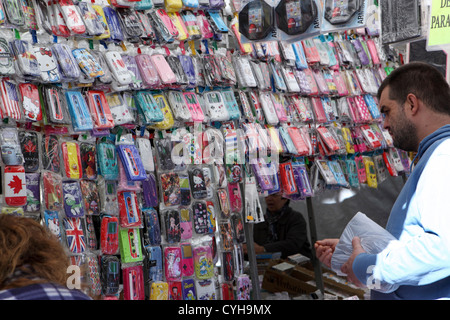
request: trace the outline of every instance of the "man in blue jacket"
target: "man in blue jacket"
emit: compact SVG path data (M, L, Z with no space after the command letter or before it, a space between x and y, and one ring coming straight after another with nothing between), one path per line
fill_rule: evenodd
M363 251L359 238L353 238L353 253L341 269L350 281L361 286L366 285L372 288L371 299L443 299L450 298L450 195L449 189L450 177L450 88L444 77L432 66L419 62L412 62L396 69L384 80L378 91L379 107L384 117L384 126L392 136L395 147L408 151L417 152L417 162L391 210L386 229L397 239L390 242L384 250L377 254L369 254ZM315 243L316 254L319 259L328 266L338 239L326 239ZM389 292L382 292L371 285L378 283L391 284Z

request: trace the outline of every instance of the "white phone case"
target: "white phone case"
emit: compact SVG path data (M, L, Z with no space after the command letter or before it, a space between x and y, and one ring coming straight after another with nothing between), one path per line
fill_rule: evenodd
M210 91L203 94L203 95L207 111L209 116L212 121L224 121L229 120L229 115L223 99L221 93L218 91Z
M120 53L116 51L107 51L104 55L106 61L112 73L114 78L119 84L123 86L128 85L132 82L132 78L130 73L124 62Z
M260 100L267 124L272 125L277 125L279 122L271 97L270 92L260 92Z

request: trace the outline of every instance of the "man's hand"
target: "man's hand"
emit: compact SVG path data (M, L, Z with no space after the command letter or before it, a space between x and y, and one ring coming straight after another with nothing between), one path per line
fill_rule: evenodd
M341 266L341 271L347 275L347 280L351 282L359 287L364 287L364 286L358 279L354 273L353 270L352 266L355 259L358 255L365 252L361 245L361 242L359 237L354 237L352 240L353 251L351 255L345 264Z
M325 240L320 240L315 243L314 246L316 252L316 256L319 260L320 261L329 268L331 268L331 259L334 252L335 248L339 241L339 239L323 239Z

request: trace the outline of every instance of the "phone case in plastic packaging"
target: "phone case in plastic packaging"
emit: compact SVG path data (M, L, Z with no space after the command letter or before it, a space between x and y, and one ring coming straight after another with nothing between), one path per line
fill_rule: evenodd
M177 30L178 31L178 35L176 39L179 41L182 41L189 40L190 36L187 30L187 29L186 25L182 17L180 12L167 12L167 14L171 20L174 26Z
M137 181L144 180L147 178L146 174L145 169L142 163L141 158L137 149L134 145L117 145L117 151L120 158L124 166L125 172L127 175L128 180Z
M28 41L15 39L15 40L11 41L11 46L21 73L25 76L36 78L40 76L40 70L38 62L34 53L34 49L32 45Z
M14 54L8 43L5 38L0 38L0 58L2 63L0 65L0 74L4 76L9 76L14 74L15 72L14 66L13 55Z
M240 119L241 115L240 109L232 89L225 89L220 92L221 93L226 107L228 112L229 118L232 120Z
M100 197L96 181L91 180L87 180L81 179L80 182L81 191L83 196L83 200L85 209L85 215L94 215L98 216L100 213Z
M277 125L279 122L276 111L274 107L270 92L260 92L259 99L267 123L271 125Z
M164 119L161 121L157 123L152 126L153 127L160 130L167 130L173 127L174 125L174 120L172 112L170 107L163 93L155 93L153 96L162 113L163 113Z
M145 87L155 88L159 86L160 82L157 71L152 61L151 56L150 56L146 54L140 54L135 57L135 60L142 78L143 83Z
M168 210L164 212L163 213L164 220L165 234L166 242L170 244L179 242L181 241L180 214L179 210L177 209L171 209L173 210Z
M119 214L119 223L122 228L133 228L142 226L141 214L138 201L138 197L135 191L120 191L118 192Z
M144 243L151 246L160 245L161 243L161 232L159 220L159 215L155 208L142 208L142 212L144 224Z
M135 95L135 97L139 113L144 124L151 124L163 121L164 119L164 114L163 114L151 92L146 90L141 90L143 91L138 91Z
M91 78L95 78L103 76L104 72L100 65L93 56L90 51L84 48L78 48L71 51L76 60L80 69L87 77Z
M70 179L82 179L82 169L80 151L78 143L73 141L65 141L61 143L61 151L64 168L65 176Z
M160 246L152 246L147 245L145 248L148 257L145 261L149 273L149 277L150 281L154 282L157 281L161 281L163 277L163 262L162 251Z
M142 249L140 233L140 228L119 228L119 245L121 260L122 263L126 263L141 262L144 258L144 254Z
M67 38L71 36L72 34L71 30L69 28L66 23L66 22L62 13L61 7L59 5L57 0L49 0L48 5L51 10L53 15L52 16L53 20L52 25L52 29L53 35Z
M62 89L55 86L44 86L43 89L43 95L45 99L44 105L46 108L47 121L52 124L67 125L72 123L71 118L68 111L67 105L67 101L65 97Z
M7 78L3 78L0 82L1 102L1 113L3 118L10 118L16 120L22 120L22 114L20 106L18 91L18 87L16 83L12 81Z
M124 288L124 300L145 300L144 278L143 269L141 265L135 265L137 266L132 266L124 268L122 278L123 276Z
M22 8L21 2L16 0L6 0L3 6L6 16L8 22L13 25L20 28L21 27L25 25L25 16L23 11Z
M104 57L113 75L113 78L121 85L127 85L131 84L132 80L131 74L126 66L121 54L117 51L108 51L104 53Z
M66 91L65 94L67 100L68 108L72 121L72 125L74 130L79 132L91 130L93 129L93 122L87 105L84 98L81 93L82 92L76 91Z
M94 124L94 128L101 129L109 129L114 127L114 122L109 106L107 102L106 97L103 91L90 90L86 93L86 97L88 104L93 120Z
M148 10L153 8L153 4L152 0L143 0L136 2L136 3L134 7L135 10Z
M174 116L177 121L185 122L189 122L192 121L192 117L185 100L184 101L183 93L180 91L169 90L167 93L168 100L172 110Z
M219 33L227 33L229 30L223 19L223 18L219 11L211 10L210 10L206 13L208 18L211 23L210 24L214 31L214 32Z
M164 248L165 275L166 280L169 281L181 280L181 251L180 247L176 246L170 246Z
M86 28L82 18L79 12L74 4L71 0L58 0L58 4L67 26L71 32L78 35L82 35L86 32Z
M125 37L131 42L138 42L140 37L143 35L143 28L139 18L135 11L128 8L117 8L117 12L122 25Z
M144 40L149 40L153 41L156 40L155 36L155 32L153 29L153 27L149 17L144 11L136 11L139 21L141 24L142 30L142 34L141 39Z
M192 119L195 122L203 122L205 118L205 116L201 107L199 101L195 92L189 91L185 91L187 92L183 92L183 96L188 107L191 113Z
M133 114L130 110L128 105L120 93L116 92L112 92L105 95L107 101L114 121L115 125L120 125L132 123L135 120Z
M213 37L214 35L213 29L212 29L210 24L203 10L198 10L196 13L197 24L199 27L202 37L202 39L209 39Z
M49 171L43 171L42 174L42 184L44 192L44 200L45 208L49 210L56 211L60 211L63 207L63 199L62 182L62 178L59 174Z
M75 217L84 217L84 204L82 198L81 189L78 181L69 180L62 183L62 187L64 202L64 212L66 216L70 218Z
M20 143L23 159L23 163L25 170L25 172L29 173L33 173L38 171L40 167L40 157L39 138L38 133L31 131L22 131L22 130L18 132L18 140ZM16 163L20 164L20 155L18 161ZM8 142L4 139L3 142ZM7 149L13 145L11 144Z
M80 69L77 62L72 53L72 49L66 44L56 43L51 46L51 51L54 55L58 63L59 68L62 80L74 80L80 78Z
M227 108L225 104L222 96L219 91L208 91L203 94L203 96L205 103L206 109L211 120L212 121L225 121L230 119Z
M209 246L196 246L193 248L194 258L194 265L195 275L197 279L210 279L213 275L213 259L211 249Z
M103 176L105 180L117 180L119 173L118 162L115 145L109 140L100 141L97 146L97 154L99 173Z
M40 178L40 173L25 173L26 185L26 189L27 199L26 204L23 208L25 213L35 213L40 212L41 206L41 202L40 191L41 187Z
M176 77L176 83L174 83L178 86L184 87L188 85L189 83L187 76L184 70L178 57L170 55L166 59L171 69L174 73Z
M151 57L153 64L157 71L158 75L160 79L163 84L168 85L176 83L177 79L177 78L174 72L171 68L169 64L164 56L160 54L155 54L157 55L152 55Z
M141 76L134 56L130 55L122 55L122 59L124 62L129 74L130 74L131 78L131 82L128 87L132 90L138 90L143 89L143 84Z
M176 38L178 37L178 31L173 24L172 21L165 10L163 9L158 9L154 11L154 16L159 22L160 26L162 26L167 29L167 30L171 37Z
M101 20L97 18L96 12L92 6L92 4L88 2L83 2L81 1L77 3L79 13L80 11L81 18L84 23L86 31L86 35L93 37L94 36L98 36L102 35L105 31L105 27L102 25Z
M189 10L181 11L181 15L185 24L187 29L187 33L188 33L191 40L197 40L201 38L202 36L200 29L197 23L197 19L193 12Z
M197 83L196 78L196 76L194 64L192 59L191 56L185 55L179 55L178 58L180 61L182 67L187 77L188 81L188 87L195 87Z
M118 257L110 255L103 255L100 260L101 271L100 274L100 278L102 286L102 294L106 297L114 297L118 294L119 290L120 274L120 261Z
M156 42L160 44L172 43L175 39L175 36L170 32L168 27L164 24L160 17L157 15L155 11L150 10L150 11L147 15L148 18L151 25L155 33ZM172 25L173 27L173 22Z
M123 30L118 13L117 12L114 8L107 6L103 8L104 16L105 14L105 19L109 28L109 34L110 32L109 40L119 42L124 40L125 38Z
M87 249L86 248L86 240L85 233L83 225L81 218L73 217L75 218L63 218L63 223L65 231L66 237L66 245L69 251L73 254L80 254L84 253Z

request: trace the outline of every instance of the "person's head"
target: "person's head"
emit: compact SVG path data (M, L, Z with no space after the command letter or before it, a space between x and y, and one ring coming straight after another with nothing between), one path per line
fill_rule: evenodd
M265 197L266 206L269 211L274 213L280 211L283 207L285 205L289 202L289 199L283 197L281 193L279 192L280 193L275 193Z
M408 151L416 151L420 142L424 137L437 129L450 119L450 88L445 78L437 69L430 65L422 62L411 62L400 67L391 72L382 83L378 91L378 96L380 111L384 116L384 128L387 129L392 136L394 142L394 146L400 149Z
M21 217L5 214L0 214L0 289L6 289L25 286L34 283L51 282L66 285L67 273L67 268L69 265L69 259L60 243L47 229L31 218L25 217ZM25 278L19 278L9 282L9 279L16 270L22 270L30 272L41 280L33 280Z

